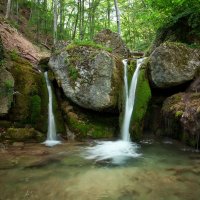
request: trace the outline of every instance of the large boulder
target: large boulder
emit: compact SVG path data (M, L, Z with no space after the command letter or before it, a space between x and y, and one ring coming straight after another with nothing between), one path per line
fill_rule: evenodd
M200 94L199 92L193 93L195 92L190 92L186 93L179 93L172 96L168 98L164 101L162 109L162 113L164 118L165 125L164 130L165 130L165 134L184 141L194 147L197 146L200 138L199 136L200 130Z
M93 110L98 111L109 111L113 110L117 108L118 102L119 91L122 84L122 72L123 74L122 63L118 59L111 54L106 51L105 50L89 46L84 46L71 44L64 49L53 54L50 59L49 64L50 67L54 73L58 84L62 87L64 93L71 101L80 106L84 108Z
M112 49L112 53L118 54L119 55L124 58L128 58L130 54L130 51L126 46L122 39L119 35L120 34L115 33L108 29L106 29L96 34L96 36L94 38L94 42L105 46Z
M14 85L14 79L10 72L9 72L1 66L0 71L0 116L8 114L8 112L11 106L12 100L13 102Z
M155 87L160 88L166 88L183 84L184 83L193 79L200 68L200 50L190 48L183 44L177 43L165 42L167 43L162 44L158 47L155 50L150 56L148 65L149 67L150 77L151 81Z

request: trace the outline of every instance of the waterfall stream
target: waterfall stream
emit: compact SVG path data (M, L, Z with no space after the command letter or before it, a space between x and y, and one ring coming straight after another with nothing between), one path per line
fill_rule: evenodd
M99 142L94 146L86 148L86 152L84 153L84 157L87 159L95 159L96 161L109 160L114 164L122 164L129 158L135 158L140 156L141 154L137 153L138 145L135 143L131 142L129 130L131 118L134 107L135 98L136 92L137 82L139 74L140 67L143 61L143 59L138 59L136 68L132 78L130 87L130 89L128 85L127 70L127 60L123 60L124 68L124 78L125 100L125 106L123 122L121 131L122 136L122 140L114 141L103 141Z
M47 140L43 143L47 146L53 146L61 143L61 142L57 140L56 132L56 128L55 119L53 111L53 105L52 90L50 82L48 78L48 74L46 71L44 74L47 87L48 91L49 100L48 105L48 127Z
M127 60L123 60L124 68L124 79L125 97L125 108L123 121L122 128L122 140L125 141L130 141L130 137L129 130L131 118L134 107L135 98L137 85L137 81L139 74L139 70L144 58L140 58L142 59L137 59L137 63L135 71L132 78L130 88L128 88L127 68Z

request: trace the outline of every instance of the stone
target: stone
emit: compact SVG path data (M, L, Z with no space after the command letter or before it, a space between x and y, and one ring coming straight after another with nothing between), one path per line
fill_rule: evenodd
M14 79L12 75L12 74L2 67L0 69L0 116L2 116L8 114L9 110L11 106L12 100L13 102L14 85Z
M165 131L166 135L170 135L175 138L180 139L192 146L195 147L198 145L200 137L199 138L200 128L200 93L198 92L196 93L190 92L186 93L179 93L167 98L163 103L162 112L164 118L165 124Z
M119 55L124 58L128 58L130 54L130 50L128 49L120 36L116 33L115 33L108 29L105 29L95 35L93 41L94 39L94 42L105 46L112 49L112 53L118 54Z
M177 43L166 42L155 49L155 51L150 55L148 63L149 73L150 79L153 86L159 88L167 88L180 85L193 79L197 73L200 68L200 50L190 48L183 44Z
M122 76L123 70L121 61L108 52L102 49L97 48L88 46L82 46L70 44L65 49L58 53L52 55L49 62L49 65L52 70L53 71L58 84L63 90L66 97L76 104L84 108L93 110L98 111L105 111L109 112L117 109L118 103L118 98L121 86L122 86L123 78Z

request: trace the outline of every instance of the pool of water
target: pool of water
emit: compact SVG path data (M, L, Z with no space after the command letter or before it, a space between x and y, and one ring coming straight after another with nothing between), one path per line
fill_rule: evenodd
M142 155L140 157L130 158L120 165L113 164L110 160L98 161L85 159L83 155L86 147L91 146L91 143L66 143L50 148L40 144L29 144L12 146L0 149L0 200L21 200L28 199L32 200L36 199L41 200L200 200L200 154L191 150L184 151L184 147L174 141L168 140L159 141L149 140L145 140L141 142L138 152Z

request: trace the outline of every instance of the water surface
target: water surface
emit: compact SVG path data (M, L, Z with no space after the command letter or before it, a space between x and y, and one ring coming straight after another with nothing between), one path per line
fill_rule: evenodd
M40 144L27 144L23 147L14 147L12 146L7 149L0 149L0 200L19 200L28 199L32 200L36 199L41 200L45 199L50 200L163 200L199 200L200 194L200 154L190 151L183 151L184 146L172 141L162 141L144 140L137 152L143 155L135 158L131 158L121 165L116 165L108 160L101 161L87 160L82 156L87 146L92 144L84 143L63 144L50 148L46 147Z

